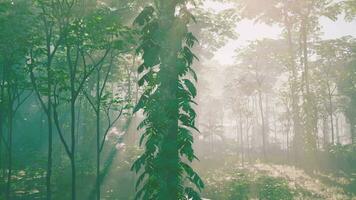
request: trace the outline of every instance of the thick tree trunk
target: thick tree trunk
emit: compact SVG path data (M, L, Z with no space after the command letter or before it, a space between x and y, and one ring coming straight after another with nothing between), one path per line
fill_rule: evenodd
M159 0L159 22L162 35L162 39L160 44L161 48L160 55L161 63L159 75L161 79L161 93L159 100L162 104L163 115L166 121L162 132L163 137L161 145L161 149L158 155L158 167L162 180L159 181L159 192L158 200L175 200L180 198L180 185L182 185L180 178L180 169L178 168L180 160L178 149L177 137L178 133L178 121L179 111L178 104L171 102L177 102L177 92L179 79L176 64L177 56L182 44L183 35L181 35L176 31L175 22L175 11L177 2L175 1Z
M305 116L305 131L303 140L303 144L304 148L303 148L305 156L303 156L303 160L307 163L309 163L308 170L310 170L316 166L316 156L317 146L316 139L317 129L316 108L314 104L314 98L310 90L309 70L308 35L309 29L308 20L307 22L308 16L302 16L300 33L301 35L301 45L302 57L301 59L303 64L304 70L303 68L304 87L305 91L303 93L304 100L303 105Z
M292 26L288 20L289 20L288 16L285 16L286 24L285 24L287 31L287 36L289 60L290 76L289 78L291 94L292 109L293 131L293 145L294 163L297 164L301 156L300 149L302 149L302 129L301 122L299 114L300 113L300 109L298 104L299 100L298 89L298 78L295 60L295 53L293 41L292 36Z

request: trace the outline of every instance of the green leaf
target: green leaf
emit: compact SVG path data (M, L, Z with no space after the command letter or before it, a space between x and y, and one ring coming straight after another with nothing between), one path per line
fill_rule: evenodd
M155 9L151 6L146 6L148 7L145 7L143 11L135 18L134 23L135 24L140 25L138 26L142 26L146 23L153 17Z
M185 79L183 80L185 85L193 97L193 98L196 97L197 93L196 89L193 83L188 79Z

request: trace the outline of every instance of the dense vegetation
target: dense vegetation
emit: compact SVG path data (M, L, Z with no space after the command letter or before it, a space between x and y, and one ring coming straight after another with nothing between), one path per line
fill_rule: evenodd
M356 43L355 34L336 38L326 38L323 34L324 20L354 24L356 17L356 0L226 0L222 1L182 0L0 0L0 199L12 200L23 199L110 199L199 200L204 198L222 200L250 199L273 200L306 199L356 199ZM247 21L278 28L281 34L274 38L265 38L247 42L234 51L232 66L218 63L215 57L224 46L239 39L239 22Z

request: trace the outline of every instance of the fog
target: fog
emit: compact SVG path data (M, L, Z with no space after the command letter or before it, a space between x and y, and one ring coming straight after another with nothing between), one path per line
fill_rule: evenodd
M118 1L112 0L48 1L0 0L0 99L0 199L13 200L30 199L65 200L128 200L132 199L153 200L245 200L249 199L272 200L310 199L343 200L356 199L356 9L354 0L334 1L233 0L211 1Z

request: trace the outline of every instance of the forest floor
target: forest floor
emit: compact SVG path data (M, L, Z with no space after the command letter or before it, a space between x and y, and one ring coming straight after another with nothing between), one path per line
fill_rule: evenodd
M210 172L204 173L203 178L206 182L206 192L204 192L203 196L211 200L218 200L223 199L225 200L236 199L236 194L246 192L246 197L243 198L239 196L240 199L259 199L262 197L258 197L260 191L257 187L261 187L261 180L267 177L273 179L267 179L268 181L263 183L268 185L270 180L279 180L274 183L284 185L291 193L293 198L266 198L264 199L279 200L289 199L302 200L356 200L356 196L355 177L339 176L323 173L319 171L315 171L309 174L305 171L289 165L283 165L260 163L246 164L242 168L240 163L225 163L223 167L218 169L206 170ZM273 186L266 186L265 188L273 190Z
M356 197L349 193L344 190L353 182L352 178L342 177L338 177L328 174L324 174L320 172L314 171L312 175L308 175L304 170L298 169L294 166L282 165L262 164L261 163L248 166L249 171L253 173L261 173L265 174L269 176L281 178L285 179L288 183L289 187L293 190L305 191L304 193L295 199L305 199L306 193L310 193L306 195L311 199L339 200L356 200Z
M258 192L255 187L260 184L261 177L271 177L277 179L282 180L286 183L286 187L291 191L295 200L356 200L356 182L355 177L328 174L316 171L310 174L301 169L288 165L267 164L258 162L251 164L246 164L242 168L240 162L226 162L220 167L215 166L202 172L202 177L206 183L206 188L203 192L203 197L206 197L206 200L236 200L236 196L230 195L233 193L249 193L247 199L258 199ZM44 191L44 172L36 170L22 170L14 172L13 178L14 182L13 193L15 199L43 199ZM286 200L282 198L265 198L271 200ZM250 191L246 191L245 185L250 184ZM112 198L115 199L129 199L127 198ZM291 198L285 198L289 200Z

